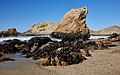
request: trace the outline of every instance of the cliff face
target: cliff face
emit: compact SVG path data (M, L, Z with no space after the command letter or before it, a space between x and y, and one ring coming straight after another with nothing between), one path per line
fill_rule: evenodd
M88 13L88 11L87 7L81 7L83 8L73 9L71 10L66 13L62 19L59 26L57 28L54 32L71 33L84 34L89 34L90 31L87 26L86 21L86 17Z
M120 26L110 26L112 27L105 28L98 31L95 31L91 30L90 34L110 34L115 33L120 34Z
M24 33L27 34L50 34L57 28L59 24L58 23L46 22L40 22L42 23L34 24L31 29Z

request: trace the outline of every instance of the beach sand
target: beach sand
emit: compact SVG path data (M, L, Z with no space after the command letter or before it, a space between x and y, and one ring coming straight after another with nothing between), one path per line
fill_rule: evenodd
M39 66L34 63L26 62L5 62L1 64L4 66L1 66L0 64L0 75L52 75L49 70L47 70ZM6 65L8 66L5 66Z
M89 52L92 54L92 57L88 57L87 60L86 60L81 63L73 65L67 66L42 66L35 63L37 62L16 62L18 61L12 62L0 62L0 75L120 75L120 51L119 53L120 47L120 42L114 42L111 44L116 44L119 46L110 47L109 49L103 50L96 50L92 52L93 51ZM117 50L119 51L116 52L112 52L116 50Z

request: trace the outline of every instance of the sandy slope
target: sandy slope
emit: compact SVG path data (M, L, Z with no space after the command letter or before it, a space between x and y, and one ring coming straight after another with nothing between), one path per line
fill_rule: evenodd
M58 67L50 66L49 67L45 66L46 67L38 65L32 62L21 62L23 63L19 62L3 62L4 65L9 64L12 66L6 66L2 67L0 64L0 75L120 75L120 53L116 53L112 54L111 52L115 50L120 50L120 42L116 42L118 43L112 43L114 44L118 44L118 46L114 47L110 47L110 49L104 50L96 50L92 52L90 52L92 55L92 57L89 57L88 60L86 60L81 63L76 65L66 66L56 66Z

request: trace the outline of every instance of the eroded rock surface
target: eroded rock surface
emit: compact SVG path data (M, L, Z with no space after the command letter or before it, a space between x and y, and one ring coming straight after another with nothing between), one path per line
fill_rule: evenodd
M89 34L90 32L89 28L87 26L86 21L86 17L88 13L88 11L87 7L84 6L84 7L76 9L73 9L67 12L62 19L59 26L57 28L54 32L70 33L77 34Z
M34 24L31 29L24 33L27 34L50 34L58 27L59 23L45 22L40 22L42 23Z

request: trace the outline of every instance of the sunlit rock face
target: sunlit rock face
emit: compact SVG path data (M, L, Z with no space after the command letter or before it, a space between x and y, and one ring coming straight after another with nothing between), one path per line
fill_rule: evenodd
M27 34L50 34L58 27L59 23L45 22L40 22L42 23L34 24L30 30L24 33Z
M89 28L87 26L86 21L86 17L88 13L88 11L87 7L84 6L84 7L76 9L72 9L65 14L60 23L60 24L54 32L70 33L72 33L75 34L73 33L78 34L89 34L90 32Z

